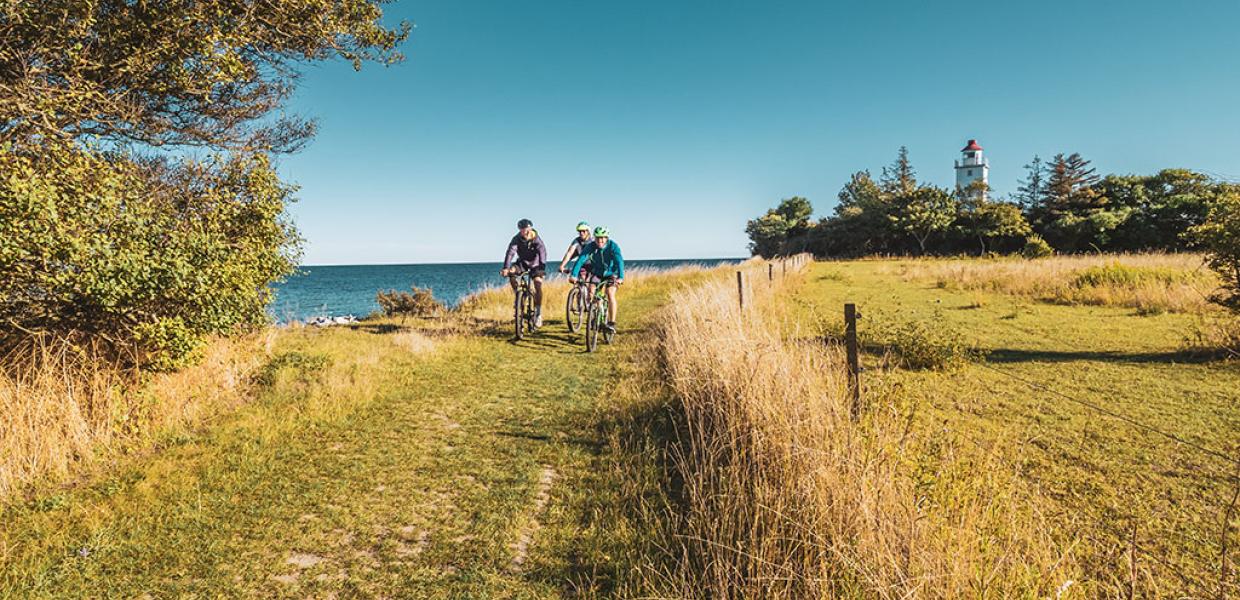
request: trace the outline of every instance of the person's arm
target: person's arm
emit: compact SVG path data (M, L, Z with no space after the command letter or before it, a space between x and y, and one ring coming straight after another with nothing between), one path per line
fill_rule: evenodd
M575 241L570 244L563 257L558 270L561 272L565 272L569 261L574 258L574 251L578 246L577 242Z
M584 264L588 259L591 253L587 251L581 253L576 260L572 269L570 277L575 278L579 277L580 272Z
M518 243L515 237L510 243L507 249L504 260L503 267L506 269L511 267L518 254Z
M617 262L617 271L618 279L622 281L625 275L624 272L625 265L624 264L624 259L622 255L620 246L613 241L612 243L614 248L615 257Z
M537 256L538 260L536 264L545 268L547 255L547 248L543 239L539 236L535 240L537 244Z

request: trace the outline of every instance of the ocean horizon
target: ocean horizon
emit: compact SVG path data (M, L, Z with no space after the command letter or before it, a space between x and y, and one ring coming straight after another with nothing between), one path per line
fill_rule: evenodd
M316 317L352 316L363 317L379 310L375 297L379 291L392 290L409 291L412 287L429 288L437 299L450 306L456 305L468 295L486 288L505 284L506 279L498 275L502 262L487 262L376 264L342 265L302 265L297 274L272 286L276 297L267 309L271 317L281 323L304 320ZM626 266L665 269L691 264L700 264L708 267L741 262L745 257L725 258L651 259L626 261ZM563 277L557 273L549 273L549 279Z

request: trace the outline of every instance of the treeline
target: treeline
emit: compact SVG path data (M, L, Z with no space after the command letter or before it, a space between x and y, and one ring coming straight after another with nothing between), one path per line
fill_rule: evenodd
M1228 205L1226 199L1240 194L1240 187L1186 169L1167 169L1152 175L1099 175L1080 154L1058 154L1049 161L1034 157L1017 192L1009 199L996 198L980 184L968 189L951 190L919 182L904 146L894 162L883 169L877 181L867 170L854 173L841 189L833 215L814 221L810 202L801 196L788 199L746 225L752 253L768 257L806 251L822 257L852 257L868 255L948 255L1025 252L1029 256L1098 251L1181 251L1195 247L1201 236L1189 234L1206 223L1212 211Z

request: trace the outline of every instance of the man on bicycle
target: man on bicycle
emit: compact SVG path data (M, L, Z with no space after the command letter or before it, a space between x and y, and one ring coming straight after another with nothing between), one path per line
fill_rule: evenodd
M591 228L587 222L582 221L577 224L576 230L578 235L571 242L563 257L559 267L559 273L569 273L568 263L586 252L593 241L591 234ZM585 266L588 274L589 264Z
M569 279L570 283L576 283L584 264L588 261L592 267L587 280L590 294L594 294L594 285L606 279L614 278L617 285L622 284L624 277L624 260L619 245L610 239L609 229L599 226L593 231L594 241L588 246L588 250L579 256L572 269ZM615 322L618 312L618 304L616 296L616 285L606 286L606 293L610 319L605 325L609 333L615 333Z
M511 240L507 248L500 276L511 277L529 271L534 290L535 320L535 327L541 327L542 284L545 276L546 260L546 247L529 219L521 219L517 224L518 232ZM517 285L515 278L509 281L515 292Z

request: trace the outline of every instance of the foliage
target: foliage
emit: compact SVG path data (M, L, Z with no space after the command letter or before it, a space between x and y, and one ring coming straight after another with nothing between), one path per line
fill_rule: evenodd
M887 327L876 334L881 344L894 352L901 366L910 369L939 370L951 370L963 365L972 359L976 353L955 329L940 326L941 317L928 320L917 320Z
M950 193L945 189L929 186L917 188L908 193L902 193L895 198L895 210L888 217L896 229L910 235L917 241L921 254L926 254L926 242L932 233L946 230L954 222L956 210L956 202Z
M788 241L802 238L813 225L809 220L813 209L809 201L802 197L792 197L782 201L778 207L768 210L766 214L747 223L746 232L750 239L750 249L753 254L768 257L793 253Z
M1054 249L1042 238L1035 234L1026 238L1025 244L1021 252L1022 256L1027 259L1034 259L1048 257L1054 255Z
M203 146L244 151L290 151L301 147L314 133L313 123L283 115L281 108L292 92L298 63L341 57L358 67L366 59L388 64L402 59L395 47L409 35L407 23L391 30L381 26L381 0L277 0L259 3L246 0L219 0L211 2L150 2L50 0L39 2L4 2L0 8L0 141L37 137L106 140L123 146L133 142L153 148L174 145Z
M230 332L265 322L264 308L271 296L267 283L292 273L298 254L296 233L282 214L294 189L280 183L268 160L262 155L205 161L132 160L116 156L105 157L64 144L49 143L32 150L0 149L0 288L0 346L10 346L29 334L50 334L71 339L99 338L116 352L136 345L146 356L145 365L159 369L177 368L190 358L205 335Z
M956 223L962 233L978 240L981 254L985 255L988 251L985 240L997 238L1015 238L1029 235L1032 231L1018 206L1009 203L989 201L985 193L972 193L966 190L960 203L960 211L956 218Z
M292 272L299 240L283 212L294 189L278 180L269 155L302 148L314 134L314 123L285 115L282 108L293 91L300 64L338 57L359 65L366 59L388 64L402 59L395 47L408 36L407 24L390 30L381 24L383 0L302 0L190 2L53 1L0 3L0 180L0 350L47 333L126 355L152 370L176 369L192 359L207 334L229 333L265 322L270 283ZM219 153L206 161L186 158L198 147Z
M413 316L420 317L436 315L444 311L445 307L442 303L434 298L431 289L413 286L410 292L403 292L395 290L377 292L376 300L385 316Z
M1220 197L1212 206L1205 222L1190 229L1190 235L1208 251L1208 264L1219 274L1222 281L1221 289L1214 299L1220 304L1240 313L1240 191L1232 189Z

